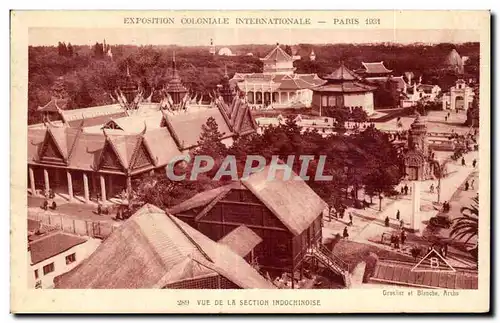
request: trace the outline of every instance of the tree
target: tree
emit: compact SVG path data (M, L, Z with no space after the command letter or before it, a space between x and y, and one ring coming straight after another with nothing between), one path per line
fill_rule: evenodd
M465 125L475 127L479 127L479 119L480 115L479 104L479 88L478 88L476 89L475 90L475 94L471 105L472 106L467 109L467 118L465 122Z
M471 206L467 207L462 207L460 211L462 215L459 217L453 220L453 226L449 236L457 240L466 238L466 240L462 243L467 244L472 238L477 238L478 234L478 223L479 211L478 209L479 201L477 197L475 197Z
M216 121L213 117L209 117L206 124L202 125L202 132L199 139L197 143L198 146L195 151L195 155L206 155L210 156L214 158L222 158L226 156L227 152L227 148L222 142L222 140L226 134L219 131L218 125Z
M72 47L71 43L68 43L67 48L66 56L71 57L73 56L74 52L73 45Z
M54 83L52 87L52 90L53 96L59 99L63 99L68 97L68 92L67 92L65 84L64 79L63 77L58 77Z
M65 43L59 42L58 43L58 55L61 56L67 56L67 48Z
M368 120L368 115L365 110L361 107L354 107L351 113L350 118L352 121L360 123L369 121Z

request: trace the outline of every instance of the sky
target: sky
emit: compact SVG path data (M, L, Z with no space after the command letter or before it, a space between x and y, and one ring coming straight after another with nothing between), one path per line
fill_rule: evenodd
M233 28L148 28L117 28L109 29L87 28L29 28L29 44L34 46L55 45L60 41L77 45L88 45L93 44L97 41L102 42L104 38L107 44L113 45L122 44L149 45L209 46L211 38L216 46L248 44L272 44L276 43L291 44L305 43L314 44L337 43L373 43L388 42L408 44L417 42L428 43L438 43L447 42L452 43L475 42L479 41L479 32L472 30L414 30L376 29L366 30L354 29L350 30L314 29L295 29Z

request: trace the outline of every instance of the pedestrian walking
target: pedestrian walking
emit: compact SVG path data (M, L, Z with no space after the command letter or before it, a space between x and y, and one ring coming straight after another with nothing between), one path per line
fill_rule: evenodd
M343 231L343 237L344 239L348 239L349 236L347 226L346 226Z
M447 122L448 118L448 116L445 116L445 122Z
M400 247L400 237L397 235L395 235L395 240L394 238L395 242L394 245L395 249L399 249Z
M347 225L352 226L353 224L353 217L352 212L349 212L349 224Z
M477 162L477 161L475 158L472 163L472 165L475 169Z
M450 112L448 112L447 115L447 117L450 117Z
M400 223L400 228L403 229L404 227L404 222L401 218Z
M465 191L468 191L469 187L469 183L467 180L465 183Z
M408 188L407 184L406 183L404 187L404 191L405 193L403 194L408 195L409 186Z
M400 218L400 211L398 208L396 215L396 218L399 222Z
M430 189L430 193L434 193L434 186L435 185L431 184Z
M466 163L464 157L462 157L461 162L462 166L466 166Z
M406 232L403 230L401 230L401 235L400 233L401 239L401 245L404 245L407 237L406 236Z
M404 186L402 186L401 189L401 194L404 194L405 190L404 191Z
M385 221L385 226L388 227L390 226L390 220L388 216L387 215L385 219L384 223Z
M474 189L474 185L475 179L472 179L470 184L470 188L473 189Z

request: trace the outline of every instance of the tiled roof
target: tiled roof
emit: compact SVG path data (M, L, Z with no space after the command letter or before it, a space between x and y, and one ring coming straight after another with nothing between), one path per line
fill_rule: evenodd
M389 73L393 71L388 69L384 66L384 65L383 61L379 62L370 62L368 63L362 62L362 64L365 70L364 69L364 73L371 74L380 74Z
M242 258L226 246L213 241L201 233L175 217L156 208L146 205L111 234L97 249L92 255L71 271L56 278L54 287L76 289L165 288L170 284L190 279L194 279L214 275L221 275L242 288L250 288L271 289L276 287L265 279Z
M36 264L57 255L74 247L87 241L87 239L77 236L61 232L56 232L34 241L29 244L29 248L31 255L31 263Z
M355 81L346 81L348 82L334 83L327 83L323 85L314 88L313 90L316 92L334 92L347 93L366 92L370 92L375 90L377 86L374 86Z
M292 56L288 55L278 44L270 53L260 60L264 61L276 61L280 62L285 61L293 61L293 60Z
M355 73L346 67L345 65L341 64L341 66L339 67L330 74L323 77L323 79L331 81L351 81L360 80L361 78Z

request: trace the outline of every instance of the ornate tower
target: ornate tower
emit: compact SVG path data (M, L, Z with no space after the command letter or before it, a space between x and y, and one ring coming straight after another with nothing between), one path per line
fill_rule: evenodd
M133 109L137 108L136 99L139 94L139 87L137 83L133 81L133 80L130 74L129 68L127 65L127 73L125 81L123 86L121 88L120 86L120 91L123 95L124 99L125 97L126 102L123 102L126 106L127 109Z
M176 66L175 55L175 51L173 55L172 66L172 78L168 83L166 87L166 93L171 96L173 105L180 105L184 97L188 91L183 85L177 70Z
M225 73L221 83L222 87L221 86L220 94L222 97L225 103L229 105L232 103L233 97L233 92L229 83L229 77L227 71L227 66L225 66Z
M213 42L213 39L210 39L210 46L209 51L211 55L215 55L216 54L216 50Z
M409 132L408 145L410 150L420 150L427 158L429 151L428 152L427 132L427 127L425 123L420 119L420 115L417 113L417 117L411 125Z

